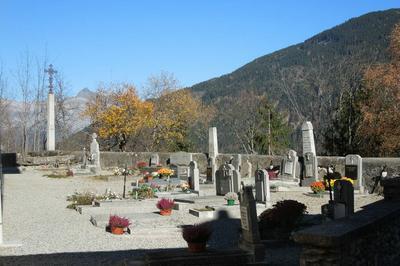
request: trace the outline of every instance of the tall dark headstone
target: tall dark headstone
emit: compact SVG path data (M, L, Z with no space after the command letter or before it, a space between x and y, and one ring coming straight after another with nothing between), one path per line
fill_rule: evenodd
M334 202L337 203L341 203L345 205L345 217L346 217L354 213L354 190L353 186L349 181L341 180L337 180L334 184Z
M251 252L254 256L254 262L263 261L265 254L265 246L261 243L257 217L256 202L253 195L252 186L245 186L242 182L241 186L242 188L239 193L241 224L242 233L239 242L239 247L244 250Z

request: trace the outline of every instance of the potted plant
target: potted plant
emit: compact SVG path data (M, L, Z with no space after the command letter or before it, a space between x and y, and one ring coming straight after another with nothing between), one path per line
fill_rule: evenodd
M320 194L324 192L325 190L325 186L323 182L321 181L315 181L310 184L310 187L314 194Z
M156 207L160 210L160 214L164 216L168 216L171 215L172 209L172 208L174 205L174 200L172 199L163 198L158 201Z
M184 239L188 244L188 248L190 252L201 252L205 250L206 248L206 244L210 237L212 233L212 230L209 224L205 223L201 223L203 224L197 224L185 227L182 230L182 235Z
M108 226L110 227L111 233L120 235L124 233L125 229L132 223L127 218L121 217L117 215L110 215L109 220Z
M227 205L230 206L234 205L236 200L238 199L238 197L236 193L232 192L228 192L225 196L224 198L227 200Z

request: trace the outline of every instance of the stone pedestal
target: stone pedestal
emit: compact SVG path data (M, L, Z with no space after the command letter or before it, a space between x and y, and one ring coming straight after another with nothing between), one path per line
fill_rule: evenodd
M55 93L51 92L48 94L47 111L47 138L46 147L48 151L54 151L55 149L55 105L54 94Z

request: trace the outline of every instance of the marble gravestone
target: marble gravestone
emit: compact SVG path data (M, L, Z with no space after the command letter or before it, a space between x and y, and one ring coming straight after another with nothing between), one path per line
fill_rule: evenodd
M311 122L308 121L303 123L302 128L303 153L304 168L302 186L307 186L311 183L318 180L318 168L316 151L314 138L313 127Z
M216 160L216 159L218 155L218 145L217 132L217 128L215 127L210 127L209 130L209 150L208 157L209 163L208 161L207 176L207 181L215 184L217 167Z
M92 141L90 145L90 153L92 168L90 169L96 173L100 172L101 168L100 163L100 154L99 145L96 139L98 134L94 133L92 135Z
M299 176L300 166L298 162L298 159L297 152L293 150L289 150L287 156L284 157L282 161L281 168L280 178L285 179L298 181Z
M260 235L258 225L256 202L253 195L252 186L245 186L241 182L241 189L239 193L240 210L241 222L241 229L242 234L239 240L239 248L240 248L249 252L253 255L253 262L263 261L265 254L265 248L260 239Z
M190 189L199 192L200 190L200 181L199 183L200 176L198 167L196 161L191 161L189 165L189 183Z
M359 155L350 154L345 156L345 176L354 180L354 189L359 189L360 193L364 193L364 187L362 173L362 157Z
M263 169L260 169L255 171L255 184L256 198L256 202L266 203L267 208L270 204L270 193L269 176L267 171Z
M183 152L179 152L171 154L170 159L170 166L173 171L174 169L174 173L171 177L186 178L189 174L189 165L192 160L192 155L191 153Z
M149 162L149 166L152 167L157 166L159 163L159 157L158 153L155 153L151 154L151 156Z
M223 164L216 172L216 195L224 195L229 192L239 192L241 179L240 173L230 164Z

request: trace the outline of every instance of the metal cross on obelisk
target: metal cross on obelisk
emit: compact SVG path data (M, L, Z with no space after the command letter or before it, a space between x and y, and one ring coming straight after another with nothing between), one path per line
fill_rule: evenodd
M49 84L48 89L49 87L49 93L53 93L53 75L57 73L57 71L53 69L53 65L51 64L50 64L48 69L45 69L45 73L48 73L49 75Z
M45 69L45 73L48 73L49 77L49 91L48 95L47 116L47 139L46 146L48 151L54 151L55 149L55 106L53 88L53 75L57 73L58 72L53 69L53 64L50 64L48 69Z

